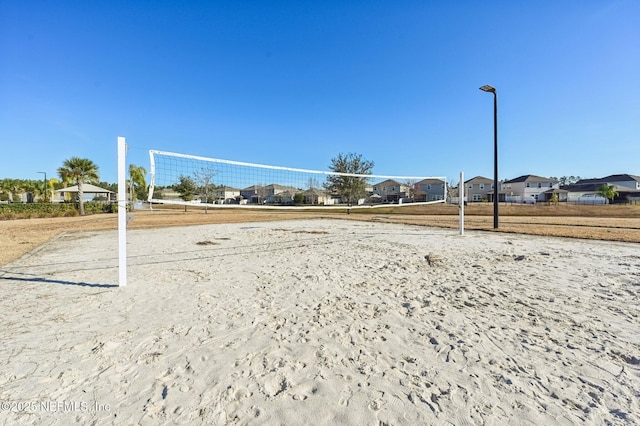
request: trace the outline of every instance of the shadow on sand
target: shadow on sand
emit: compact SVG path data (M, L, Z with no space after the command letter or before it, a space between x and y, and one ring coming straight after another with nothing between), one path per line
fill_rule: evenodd
M80 282L65 281L61 280L49 279L38 277L31 277L27 278L23 277L7 276L0 276L0 280L15 281L37 283L54 284L69 285L86 287L101 288L116 288L119 286L115 284L100 284Z

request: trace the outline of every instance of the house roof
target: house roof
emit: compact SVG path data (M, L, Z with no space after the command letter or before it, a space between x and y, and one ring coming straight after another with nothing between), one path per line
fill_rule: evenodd
M563 186L559 188L568 192L597 192L599 187L603 184L599 182L595 182L591 183L577 184L579 183L568 185ZM616 192L634 192L630 188L618 185L612 185Z
M319 195L324 195L324 191L321 190L316 188L311 188L302 192L303 194L308 195L316 195L321 196Z
M617 174L613 175L610 175L602 178L582 179L575 183L577 184L581 184L602 183L614 182L633 181L640 182L640 176L638 176L627 174Z
M266 190L270 189L279 190L295 190L295 188L290 186L284 186L276 184L271 184L267 185L252 185L240 190L244 191L257 190L257 189Z
M435 178L428 178L426 179L420 180L420 181L415 184L441 184L445 183L443 180Z
M476 176L464 182L467 183L493 183L493 179L491 179L481 176Z
M541 181L548 182L555 182L555 179L547 178L539 176L533 175L524 175L514 179L508 180L507 180L503 183L514 183L529 182L533 181L537 182Z
M388 179L374 184L373 185L375 186L384 184L387 185L393 185L404 186L408 186L392 179Z
M114 192L94 185L85 183L83 186L83 193L114 193ZM75 193L79 192L78 189L78 185L70 187L64 188L54 191L60 193Z
M281 191L290 190L295 190L295 188L290 186L285 186L277 184L270 184L263 187L266 189L283 190Z

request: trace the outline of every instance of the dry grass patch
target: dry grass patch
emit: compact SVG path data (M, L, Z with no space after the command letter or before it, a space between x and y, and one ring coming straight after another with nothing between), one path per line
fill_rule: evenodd
M458 228L458 206L437 204L424 206L392 207L364 210L354 210L348 215L340 211L319 209L315 211L283 210L211 209L205 214L204 210L158 209L151 211L137 211L132 214L135 219L127 224L130 229L140 229L222 223L258 222L315 218L334 218L369 221L379 221L451 228ZM535 205L516 205L500 204L500 232L633 242L640 243L640 206L587 206L561 205L557 206ZM9 263L61 233L67 232L117 229L117 214L101 214L92 216L24 219L0 221L0 266ZM484 202L465 207L465 229L493 231L492 205ZM304 231L312 234L317 231Z

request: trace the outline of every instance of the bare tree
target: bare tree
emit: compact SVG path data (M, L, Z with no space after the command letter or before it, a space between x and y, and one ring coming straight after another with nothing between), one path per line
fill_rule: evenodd
M406 179L404 183L407 187L407 192L408 198L409 198L413 201L414 201L418 191L417 184L417 180L415 179Z
M255 188L255 192L257 196L257 200L258 204L264 204L265 201L267 196L267 189L265 185L257 185Z
M464 182L460 182L456 184L454 180L449 180L449 182L446 182L446 192L447 202L451 202L449 201L454 197L460 197L460 191L461 193L459 186L460 184L464 185Z
M310 189L317 189L321 187L320 182L315 178L309 178L306 183L307 188Z
M195 181L198 186L198 190L205 198L205 214L208 213L207 206L209 202L209 194L213 186L213 178L218 172L213 169L205 167L194 173Z

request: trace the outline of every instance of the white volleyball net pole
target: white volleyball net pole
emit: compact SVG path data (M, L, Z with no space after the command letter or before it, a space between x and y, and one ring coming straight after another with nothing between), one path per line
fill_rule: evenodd
M460 180L458 185L459 217L459 231L460 235L464 235L464 221L465 193L464 176L464 172L460 172Z
M119 288L127 285L127 264L126 237L127 215L127 202L126 179L126 139L123 137L118 137L118 226L118 251L119 273Z

